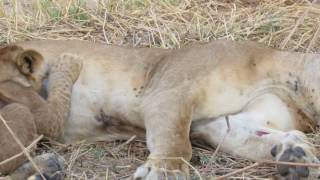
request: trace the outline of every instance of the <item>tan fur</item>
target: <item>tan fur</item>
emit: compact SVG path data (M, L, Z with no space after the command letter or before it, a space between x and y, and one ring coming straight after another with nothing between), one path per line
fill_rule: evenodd
M177 170L177 174L183 178L188 178L188 167L178 158L183 158L188 161L191 157L191 144L189 139L190 131L198 130L201 135L214 146L217 137L209 133L219 130L222 124L214 125L209 122L218 122L219 118L229 115L234 115L235 123L238 127L242 123L249 127L251 122L240 118L247 117L253 121L257 119L256 115L247 115L246 111L258 114L267 109L248 106L254 102L267 102L271 105L275 104L275 114L269 118L267 113L261 120L246 133L253 133L247 136L240 129L234 128L234 136L249 138L246 145L233 141L228 141L223 147L231 153L247 157L256 143L270 147L268 151L261 147L265 158L270 158L271 144L286 144L291 141L296 142L291 137L279 142L279 138L288 137L283 133L277 131L308 130L316 124L320 112L319 93L319 72L320 68L319 55L284 52L268 48L258 44L249 42L238 43L230 41L217 41L206 44L195 45L176 50L124 48L78 41L33 41L17 43L23 47L35 49L43 55L45 65L49 67L55 63L57 55L65 52L77 54L84 59L84 65L79 77L73 88L70 115L66 123L64 141L69 142L84 139L102 139L107 138L105 126L109 124L96 118L101 112L111 119L115 119L124 124L146 130L147 143L150 153L148 161L138 169L134 178L155 179L165 171ZM269 102L265 98L258 99L266 94L271 94L275 101ZM260 132L259 127L272 138L254 134ZM281 108L286 115L282 118L277 112L277 108ZM235 147L243 147L242 151L237 152ZM252 159L260 157L258 152L257 156L251 155ZM190 129L191 123L195 125ZM307 161L311 160L308 155Z
M27 146L38 137L38 135L42 134L50 138L57 139L63 137L64 121L68 117L69 110L71 89L78 76L81 69L82 62L77 56L65 54L60 56L50 68L50 73L44 65L42 56L37 52L33 50L25 50L18 46L9 46L4 48L0 49L0 103L1 113L10 127L25 146ZM17 145L9 132L2 122L0 125L0 162L21 152L21 148ZM23 155L1 166L0 167L0 172L4 174L11 172L20 166L26 159ZM39 96L36 90L40 87L41 83L47 72L49 73L49 83L50 89L48 99L46 100ZM32 172L25 172L30 170L24 168L24 172L13 173L12 179L25 179L25 174L31 176ZM58 79L64 78L63 82ZM34 171L33 167L31 170Z
M25 146L28 146L31 142L37 138L37 134L36 127L34 122L34 118L28 108L19 104L10 104L1 109L1 114L6 120L10 127ZM5 160L21 152L21 149L15 141L8 131L2 122L0 125L0 137L3 138L0 142L1 147L0 154L0 161ZM19 156L19 157L3 165L0 165L0 172L4 174L11 172L20 166L26 159L24 156Z
M46 68L40 66L44 65L43 61L43 57L38 52L31 50L25 50L18 46L8 46L0 49L0 61L0 82L9 80L14 81L27 87L33 86L37 88L41 82L43 77L42 76L43 72L38 72L41 71L46 70Z

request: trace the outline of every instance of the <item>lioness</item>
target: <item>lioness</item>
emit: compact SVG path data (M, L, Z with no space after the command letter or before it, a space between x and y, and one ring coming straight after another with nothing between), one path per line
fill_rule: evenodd
M168 50L148 48L124 48L80 41L52 41L46 40L23 42L17 44L23 47L36 50L43 55L45 64L49 66L55 62L59 54L66 52L76 54L84 59L82 70L78 79L73 87L71 98L71 108L69 118L66 122L64 138L65 142L70 142L82 139L103 140L107 136L103 128L109 119L116 119L123 124L129 125L146 130L147 143L150 153L147 162L137 169L134 175L134 179L161 179L166 176L170 179L189 179L189 173L188 166L181 159L189 161L191 157L190 134L201 138L211 145L217 145L228 129L225 116L229 117L231 129L221 147L225 152L256 160L273 158L278 161L303 162L319 162L314 154L313 149L306 141L302 131L308 131L317 125L320 111L319 87L320 88L319 64L320 55L278 51L252 42L244 42L240 43L224 40L215 41L210 43L194 45L185 48L173 50ZM278 169L281 175L291 178L314 177L320 170L293 166L279 165ZM101 122L101 116L106 117Z

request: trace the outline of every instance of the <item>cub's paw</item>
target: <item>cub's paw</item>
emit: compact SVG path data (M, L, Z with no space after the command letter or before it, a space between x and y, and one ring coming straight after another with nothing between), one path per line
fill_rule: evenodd
M189 178L189 171L188 167L183 161L179 160L148 160L145 164L139 167L134 174L133 177L134 180L188 180Z
M38 166L42 174L42 176L35 170L33 165L30 161L25 163L14 172L10 175L12 179L18 179L39 180L45 179L50 180L63 180L64 178L64 159L60 156L56 154L52 153L45 153L47 154L42 154L33 158L34 163Z
M316 156L312 153L311 148L311 147L304 143L302 139L297 139L297 137L294 137L289 140L285 139L284 141L277 145L274 145L271 150L271 155L278 161L298 163L319 163L319 161ZM310 179L316 179L319 177L320 173L320 169L318 168L312 168L305 166L298 166L286 165L278 164L277 169L281 176L285 177L287 179L301 179L305 178Z
M43 176L46 180L63 180L64 178L64 162L63 158L56 154L52 153L46 153L48 154L43 154L36 157L34 158L35 162L39 167L42 171L42 177L40 174L36 174L28 178L28 180L43 180Z
M64 53L62 54L61 54L58 60L52 65L51 69L51 73L66 73L63 75L69 76L74 83L77 80L82 69L83 63L83 59L78 56L74 54L68 53Z
M28 178L27 180L64 180L64 175L59 173L57 173L53 175L49 175L45 173L43 173L42 176L40 174L34 175Z

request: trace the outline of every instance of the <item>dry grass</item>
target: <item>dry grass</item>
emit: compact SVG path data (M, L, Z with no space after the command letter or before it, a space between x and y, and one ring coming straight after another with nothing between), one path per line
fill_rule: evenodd
M78 39L103 42L113 44L129 46L173 48L178 48L192 42L206 42L211 40L224 38L238 40L251 40L260 42L273 47L283 48L291 51L312 52L320 52L320 43L318 38L320 30L320 6L316 3L312 4L307 0L167 0L97 0L98 4L82 0L0 0L0 40L1 44L30 39ZM82 143L67 146L55 143L50 147L43 141L41 151L54 151L64 156L68 163L66 170L68 179L116 179L124 179L134 172L135 168L145 160L148 153L144 142L134 141L129 143L120 142L88 144ZM219 152L216 157L212 158L213 150L194 147L192 163L206 180L253 164L251 161ZM268 179L275 174L274 166L260 166L230 177L230 179ZM314 133L309 136L315 145L320 145L318 134Z

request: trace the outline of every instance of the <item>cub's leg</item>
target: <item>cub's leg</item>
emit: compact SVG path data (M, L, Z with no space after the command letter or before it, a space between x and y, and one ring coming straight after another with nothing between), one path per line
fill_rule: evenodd
M191 115L192 109L185 104L189 104L184 100L178 98L178 95L171 92L163 92L160 94L148 96L149 98L143 102L143 107L146 132L147 144L150 151L150 154L146 163L137 169L134 175L134 179L145 179L149 180L166 179L188 179L189 175L188 166L181 160L189 161L191 157L191 144L189 138L189 132L191 121Z
M14 103L7 105L0 110L0 112L3 117L8 125L13 131L25 147L31 144L37 137L36 124L35 126L34 118L29 109L23 105ZM1 120L0 123L0 162L1 162L21 152L21 149L5 126ZM24 155L22 155L17 158L2 165L0 165L0 171L2 174L6 174L17 168L22 164L25 159Z
M45 101L37 95L34 99L26 99L26 101L22 102L17 99L17 102L28 105L31 111L34 115L38 133L46 136L50 138L58 140L62 140L64 135L64 128L65 122L69 116L71 102L70 102L72 90L73 85L78 78L82 67L82 59L75 55L64 53L51 65L49 75L47 91L48 91L48 97Z
M251 104L242 112L238 114L229 116L230 130L221 145L221 150L229 153L235 155L255 160L268 159L273 159L277 161L299 162L312 163L319 162L314 154L314 150L311 145L307 142L304 134L300 131L295 130L296 123L289 110L286 105L277 97L273 95L264 95ZM201 138L211 145L214 146L218 145L227 132L228 129L225 117L219 117L221 118L196 122L192 126L192 136L199 138ZM306 167L295 167L284 165L279 165L277 168L280 174L289 178L299 178L304 177L313 178L319 176L319 169L309 169Z
M7 105L0 110L0 112L3 117L8 125L19 139L25 147L29 145L38 137L34 120L34 117L30 111L26 106L15 103ZM22 163L27 160L23 154L14 159L5 163L0 166L0 171L2 175L7 174L15 170L14 172L10 174L10 178L14 180L24 180L28 177L36 172L31 163L25 163L23 166ZM54 178L62 177L63 159L52 153L48 153L36 157L33 159L35 163L41 169L44 176L48 177L56 177ZM1 162L22 152L22 150L16 142L8 130L2 122L0 122L0 162ZM35 149L33 148L31 152Z

